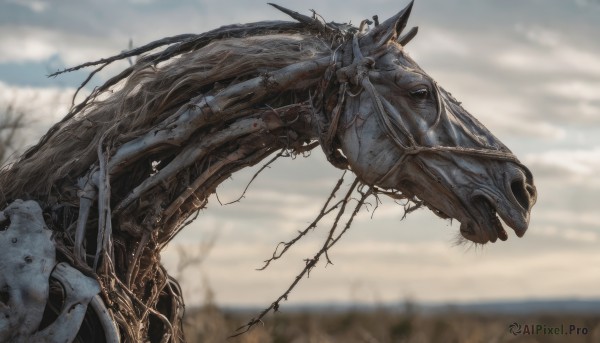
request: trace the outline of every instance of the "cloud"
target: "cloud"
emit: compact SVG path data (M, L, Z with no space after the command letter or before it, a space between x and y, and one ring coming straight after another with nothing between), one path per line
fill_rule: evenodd
M540 26L530 25L517 24L515 28L517 33L522 35L529 41L540 46L553 48L559 46L562 40L559 34L556 32Z
M547 176L558 176L578 178L588 178L600 174L600 145L589 149L563 150L552 150L539 153L533 153L527 154L524 158L527 165L539 170L543 174Z
M474 52L467 40L461 35L453 33L446 28L440 28L429 24L426 29L422 29L416 38L407 45L407 51L417 59L433 59L437 56L442 56L451 55L455 58L463 58Z
M600 52L600 48L588 41L581 42L566 35L579 32L563 32L534 23L527 25L516 25L515 31L489 31L488 27L480 31L453 35L449 42L461 42L455 45L469 47L469 54L459 55L441 51L421 54L418 49L420 44L415 44L416 52L423 56L431 75L461 100L472 113L493 128L514 136L534 136L557 140L565 138L565 125L594 124L600 122L600 96L596 90L600 87L600 61L597 57ZM425 39L422 46L427 46Z
M4 33L0 35L0 46L3 52L0 56L0 63L34 61L38 61L47 59L58 52L57 47L53 45L51 41L47 39L48 33L44 31L43 32L29 28L17 28L4 26L0 30Z
M8 85L0 81L0 114L10 106L15 113L25 113L24 121L25 127L18 131L18 138L14 146L21 151L27 146L34 144L48 129L52 124L60 120L67 112L71 104L71 100L75 90L71 88L37 87L25 87Z
M587 230L582 230L566 227L546 226L541 227L536 227L535 230L531 230L531 235L536 236L542 236L556 238L563 240L594 244L600 241L600 232L593 231Z
M17 26L9 26L5 25L0 28L0 49L3 53L0 57L0 63L15 63L33 61L41 62L47 60L53 56L57 56L68 65L73 65L111 55L119 52L119 41L110 36L92 38L83 32L66 32L50 28L21 25ZM127 41L123 39L122 45ZM125 48L124 44L121 49Z
M537 47L528 45L517 45L512 47L505 47L494 59L498 66L512 70L527 73L533 76L535 74L570 75L577 74L585 76L600 76L600 62L597 57L598 52L578 47L566 45Z
M45 11L48 7L49 5L46 1L30 0L9 0L6 2L11 3L27 8L32 11L36 13L40 13Z
M322 204L315 201L318 198L297 192L292 190L279 192L263 188L255 188L247 193L246 198L242 200L243 204L233 204L225 206L220 206L215 196L211 198L208 206L211 216L228 218L228 222L232 223L239 227L246 227L252 232L256 234L263 235L265 230L257 226L251 221L261 218L266 218L262 225L268 224L270 229L285 233L295 232L303 228L317 215ZM235 199L241 194L241 190L230 195L225 195L218 190L217 191L222 202L226 199ZM322 198L324 203L326 198Z
M600 213L594 210L588 211L580 209L564 207L564 208L540 209L536 211L536 217L540 218L540 222L557 225L563 227L571 226L570 227L591 229L600 232Z
M590 81L579 79L575 79L573 80L564 80L547 83L544 88L550 94L561 97L568 100L585 102L589 103L593 101L596 105L600 104L600 80ZM597 113L600 113L600 108L599 108Z
M398 241L371 241L348 242L332 249L331 254L334 264L324 267L324 263L317 266L311 273L311 277L302 281L290 296L290 302L296 304L311 301L375 301L398 301L408 294L420 301L470 301L493 298L521 298L531 296L565 296L598 295L594 278L574 277L578 275L592 275L599 270L600 254L590 255L596 244L589 244L592 236L572 231L561 233L557 230L547 229L538 236L546 236L556 242L552 249L531 255L531 244L523 243L517 252L508 255L503 247L476 252L464 252L460 249L436 242L409 244ZM201 267L215 287L218 303L228 305L246 305L265 306L286 289L303 267L303 259L311 255L309 249L302 247L291 251L284 259L277 261L265 271L258 272L254 270L273 249L264 245L232 244L220 241L211 253L205 265ZM561 243L565 238L580 244L575 250L561 248ZM163 255L163 259L173 264L177 259L171 246ZM199 279L187 278L183 289L198 287ZM498 277L516 287L498 287ZM197 303L201 298L188 298L188 303ZM353 290L357 284L363 289L359 292ZM244 291L252 289L252 298ZM556 274L565 276L557 281ZM599 236L594 234L593 238L597 242Z

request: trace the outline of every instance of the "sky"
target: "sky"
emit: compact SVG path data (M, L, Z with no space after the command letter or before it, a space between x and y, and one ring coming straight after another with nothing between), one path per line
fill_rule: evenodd
M362 211L346 236L329 252L334 265L320 265L291 293L288 304L359 302L374 304L402 301L407 298L421 302L464 302L524 299L569 298L587 299L600 297L600 42L600 0L416 0L409 24L420 28L417 37L405 48L415 61L497 136L532 170L539 194L526 235L520 239L510 232L508 241L477 247L454 245L459 225L437 218L427 210L415 211L402 220L403 208L388 199L374 213ZM223 0L152 1L0 0L0 109L10 105L28 114L32 124L21 132L20 145L32 145L49 126L66 114L75 88L87 75L83 70L55 78L45 77L57 69L116 54L128 48L130 39L135 47L169 35L203 32L221 25L288 18L261 1ZM308 158L281 159L259 176L240 203L222 207L213 197L195 222L184 230L163 254L164 264L181 278L188 305L202 302L209 286L218 304L229 306L266 306L285 290L326 235L327 225L319 228L266 271L255 271L271 253L278 242L290 239L313 220L340 175L317 148ZM376 14L385 19L403 8L408 1L371 0L305 1L279 0L278 4L308 14L314 9L329 21L357 23ZM222 203L236 199L257 168L240 171L216 190ZM212 239L214 243L203 263L178 272L177 259L182 249L189 257L202 251ZM99 74L96 85L128 65L123 61Z

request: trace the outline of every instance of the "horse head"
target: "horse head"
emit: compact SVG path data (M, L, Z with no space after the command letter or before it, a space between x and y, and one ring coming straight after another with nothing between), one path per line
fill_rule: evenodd
M460 232L463 237L476 243L494 242L499 238L504 241L508 237L498 216L521 237L528 227L530 211L536 200L536 190L531 172L517 159L505 145L467 111L412 60L404 50L404 45L416 34L416 28L401 36L412 8L412 1L403 11L365 33L359 31L344 47L340 55L342 68L337 71L337 77L345 92L340 92L345 99L344 109L339 113L338 136L342 150L352 170L367 184L387 189L392 189L426 205L440 217L461 221Z

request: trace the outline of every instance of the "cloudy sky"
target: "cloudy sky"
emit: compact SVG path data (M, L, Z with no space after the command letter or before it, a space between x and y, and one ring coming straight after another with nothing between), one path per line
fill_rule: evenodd
M402 208L388 200L374 214L361 213L350 231L331 252L334 266L320 266L291 294L290 303L341 302L359 301L371 303L398 301L408 297L418 301L455 302L489 300L545 298L600 298L600 65L600 0L525 0L515 1L469 0L416 0L410 24L419 26L419 33L406 49L420 65L517 154L533 171L539 194L528 233L519 240L513 233L508 240L476 249L452 244L459 228L422 209L402 220ZM85 70L49 80L46 75L57 69L114 54L126 49L131 38L134 47L168 35L202 32L225 24L287 18L261 1L223 0L151 1L0 0L0 109L10 104L29 114L33 124L22 132L21 144L32 144L52 122L64 115L74 89L86 75ZM187 269L183 282L189 304L202 301L202 284L210 283L219 305L266 305L283 292L326 234L323 226L267 271L255 271L279 241L288 240L311 221L340 175L317 150L308 159L280 160L260 176L241 203L222 207L213 198L196 222L185 230L175 242L192 254L214 235L217 241L202 267ZM279 0L278 4L301 11L316 10L328 20L358 22L377 13L383 19L402 9L406 1L381 0L305 1ZM222 202L236 199L255 170L238 173L217 191ZM170 248L162 257L170 268L176 265L177 249ZM100 82L127 65L122 63L106 70L96 82Z

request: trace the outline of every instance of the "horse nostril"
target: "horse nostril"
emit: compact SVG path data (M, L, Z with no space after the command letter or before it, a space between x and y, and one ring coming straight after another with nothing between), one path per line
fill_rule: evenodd
M528 193L530 206L532 206L536 203L537 199L537 191L534 185L532 184L526 184L526 189Z
M523 180L516 180L511 183L511 190L514 196L523 209L529 210L531 204L531 200L534 196L535 192L534 188L528 185L524 184Z

